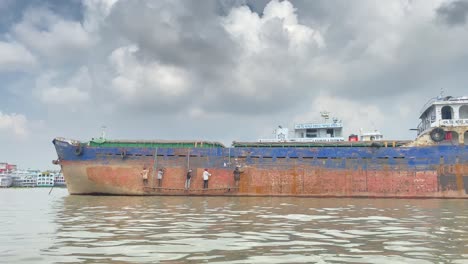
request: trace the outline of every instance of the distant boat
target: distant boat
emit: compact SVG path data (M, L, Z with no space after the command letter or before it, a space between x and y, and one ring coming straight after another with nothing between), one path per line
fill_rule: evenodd
M13 178L13 187L36 187L37 185L37 177L38 171L28 170L18 170L14 172L9 175Z
M62 173L55 173L54 180L54 186L61 187L65 187L66 185L65 179Z
M37 177L37 187L50 187L54 186L55 174L47 171L48 172L43 172L38 174Z
M13 182L13 178L11 176L5 175L1 175L0 178L0 187L2 188L6 188L11 187Z
M379 141L383 140L383 136L380 131L376 130L372 131L366 131L362 132L361 130L360 140L363 141Z

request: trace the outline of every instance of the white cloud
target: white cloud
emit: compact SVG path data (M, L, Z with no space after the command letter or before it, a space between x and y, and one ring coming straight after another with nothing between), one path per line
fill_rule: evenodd
M5 42L0 41L0 71L26 71L30 68L36 65L37 62L33 54L30 53L25 47L18 43L14 42L13 43Z
M71 59L78 57L87 51L95 42L92 36L85 30L80 22L68 20L58 16L46 9L29 9L23 15L23 20L12 28L13 36L25 46L49 60L58 61L65 61L70 62Z
M299 24L295 8L289 1L281 1L273 0L266 5L262 18L256 13L251 11L247 6L243 6L232 9L228 16L225 18L223 23L224 27L234 40L243 47L246 55L261 52L266 49L275 48L275 42L280 41L282 37L286 42L286 48L292 53L301 53L305 49L318 47L321 48L325 46L325 42L320 32L304 25Z
M84 23L84 27L89 31L98 31L105 19L109 14L113 5L119 1L117 0L83 0L83 4L86 9Z
M10 114L5 114L1 112L0 113L0 132L6 132L10 133L14 136L19 138L23 138L27 136L29 133L27 126L28 126L28 122L27 118L23 115L14 113Z
M36 80L36 92L43 103L50 105L55 105L64 106L74 111L76 110L77 104L81 104L89 102L91 89L93 85L91 77L90 77L88 68L82 67L71 77L64 82L57 73L49 72L42 75Z
M153 98L154 102L161 101L171 97L184 96L190 87L190 74L183 69L179 67L168 65L164 65L157 61L140 62L135 55L139 51L137 46L132 45L119 48L113 51L109 58L109 62L114 71L115 75L112 79L112 85L109 87L113 92L118 94L121 99L127 102L138 104L141 99Z
M297 11L292 4L288 1L284 1L280 2L277 0L273 0L267 4L264 10L264 14L262 18L263 23L267 23L267 21L275 19L281 19L283 23L283 27L286 31L290 41L290 49L294 50L303 48L303 46L311 45L315 45L321 48L325 46L325 42L320 32L304 25L299 24L296 12Z
M294 98L296 93L291 90L291 85L310 78L307 70L312 64L317 52L326 47L324 38L319 31L299 23L295 9L289 1L281 1L273 0L265 6L262 17L245 6L234 8L223 20L223 26L233 40L243 50L236 60L237 64L234 71L225 77L230 80L225 89L236 95L244 97L255 98L260 102L267 104L276 101L278 97L289 98ZM297 89L304 89L301 84Z

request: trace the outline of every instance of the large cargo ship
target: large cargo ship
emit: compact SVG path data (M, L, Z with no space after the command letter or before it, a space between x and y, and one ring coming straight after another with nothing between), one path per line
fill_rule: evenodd
M377 134L368 136L374 141L359 141L357 137L350 136L348 142L343 138L341 121L336 119L320 124L296 124L293 137L288 137L288 131L279 126L274 139L263 139L256 142L234 142L230 148L216 142L198 141L148 141L108 140L103 137L86 142L57 138L53 140L58 156L54 163L60 165L70 194L149 195L198 195L344 197L468 198L468 146L465 140L468 136L468 97L438 97L428 102L422 110L416 140L408 141L384 140Z

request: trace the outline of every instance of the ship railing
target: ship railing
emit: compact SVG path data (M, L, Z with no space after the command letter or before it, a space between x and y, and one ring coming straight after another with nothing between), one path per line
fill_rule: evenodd
M342 137L323 137L321 138L294 138L290 139L290 141L295 142L329 142L344 141L344 138Z
M435 102L439 101L442 99L439 97L436 97L429 99L423 106L420 111L420 115L422 115L429 107L430 106Z
M286 142L289 140L279 139L258 139L258 142Z
M262 142L267 143L271 142L272 143L291 142L337 142L346 140L342 137L322 137L320 138L291 138L287 140L277 139L259 139L258 142Z
M441 101L450 101L455 102L464 101L468 100L468 97L464 96L449 96L445 97L437 96L439 97L435 97L428 100L421 109L419 114L423 114L426 109L431 105L436 102Z

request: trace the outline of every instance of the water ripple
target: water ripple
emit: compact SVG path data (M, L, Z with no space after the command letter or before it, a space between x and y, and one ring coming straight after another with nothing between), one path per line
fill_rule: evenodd
M264 198L232 197L124 197L68 196L65 190L58 189L50 197L45 190L1 190L0 199L3 210L0 214L0 235L4 238L0 243L1 263L153 263L158 262L177 263L393 263L468 263L468 227L465 222L468 217L468 200L355 199ZM22 203L14 203L21 198Z

